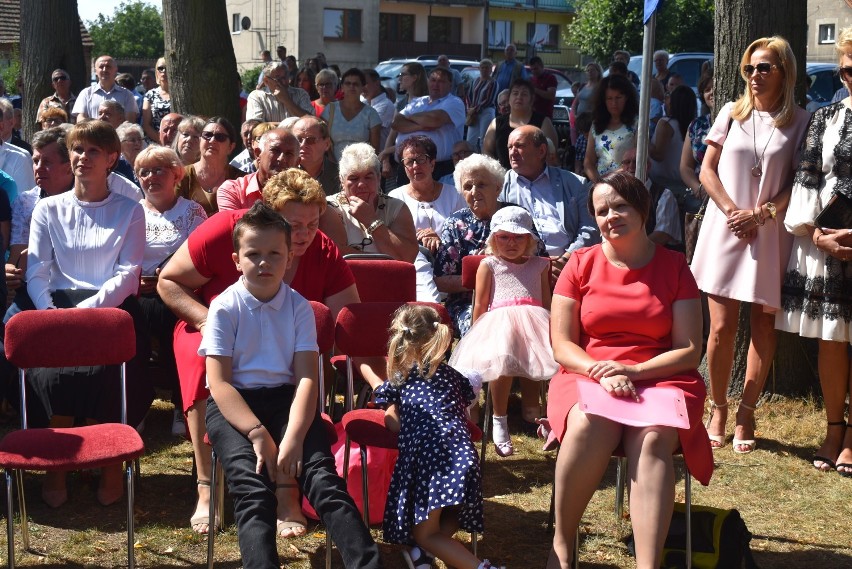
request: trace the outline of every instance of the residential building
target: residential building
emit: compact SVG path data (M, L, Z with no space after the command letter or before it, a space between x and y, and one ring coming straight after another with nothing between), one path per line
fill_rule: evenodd
M852 0L808 0L807 60L813 62L827 62L836 63L837 59L835 48L838 33L843 29L852 26Z

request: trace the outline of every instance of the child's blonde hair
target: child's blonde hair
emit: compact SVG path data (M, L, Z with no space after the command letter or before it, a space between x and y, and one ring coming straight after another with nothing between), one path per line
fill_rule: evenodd
M408 304L400 307L395 313L390 328L390 333L387 368L388 380L393 385L398 386L404 383L411 369L416 365L423 376L427 378L432 376L443 359L452 341L452 334L448 326L443 323L437 310L429 306Z

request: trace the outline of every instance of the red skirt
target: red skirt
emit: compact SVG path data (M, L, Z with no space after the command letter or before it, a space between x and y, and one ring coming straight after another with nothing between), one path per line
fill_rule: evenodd
M702 422L706 389L702 379L697 374L693 375L681 375L655 380L646 380L638 383L643 386L672 386L680 388L684 392L690 425L689 429L677 429L683 456L691 475L703 485L708 485L714 469L712 450L706 430ZM594 381L587 377L577 373L569 373L560 367L560 372L552 378L548 392L548 417L551 427L561 443L565 434L568 415L578 402L577 381Z

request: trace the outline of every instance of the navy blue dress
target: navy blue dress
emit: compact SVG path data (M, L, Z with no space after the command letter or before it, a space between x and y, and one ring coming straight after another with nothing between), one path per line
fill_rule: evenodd
M398 387L386 382L374 391L376 403L383 406L397 404L401 423L399 438L399 456L391 479L384 516L383 530L385 542L411 545L415 544L412 534L414 526L426 520L430 512L439 508L458 506L460 527L469 532L483 532L483 506L480 469L476 451L471 441L465 413L466 406L475 398L468 380L455 369L442 363L430 379L423 378L416 367L411 370L403 385Z

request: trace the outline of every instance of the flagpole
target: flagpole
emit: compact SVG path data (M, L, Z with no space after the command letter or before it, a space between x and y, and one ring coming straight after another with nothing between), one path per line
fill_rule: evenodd
M643 39L643 51L640 99L639 119L637 135L637 153L636 176L641 180L645 180L647 176L649 133L650 96L654 47L657 9L658 6L654 6L649 18L647 14L648 8L646 1L646 14Z

